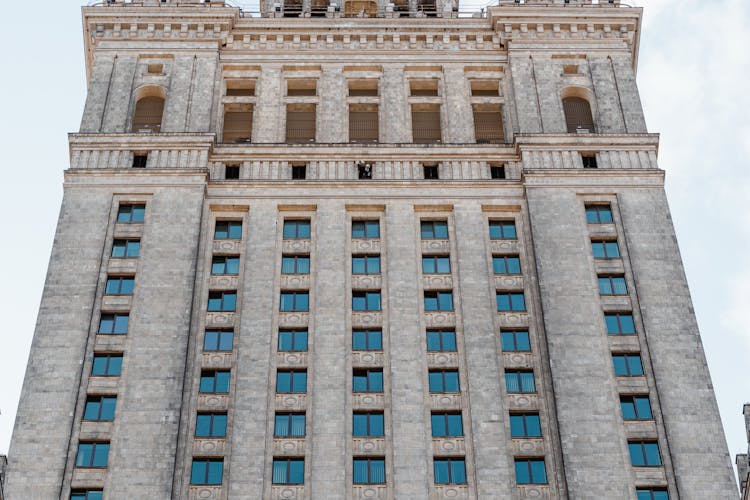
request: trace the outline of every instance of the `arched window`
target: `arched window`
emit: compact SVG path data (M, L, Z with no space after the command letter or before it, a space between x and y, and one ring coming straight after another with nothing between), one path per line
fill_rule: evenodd
M585 99L580 97L566 97L562 99L568 133L577 133L578 130L585 130L592 133L595 131L590 103Z
M162 121L165 100L162 96L146 95L138 99L133 117L132 128L132 132L140 132L144 131L155 132L160 132Z

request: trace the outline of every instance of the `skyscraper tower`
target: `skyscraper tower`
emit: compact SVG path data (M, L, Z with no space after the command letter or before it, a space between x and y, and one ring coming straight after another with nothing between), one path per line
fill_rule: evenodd
M502 1L471 17L459 16L456 0L263 0L259 17L219 0L110 0L83 9L88 95L79 132L71 134L63 202L9 456L4 493L9 500L233 499L315 500L528 499L732 499L738 494L663 187L665 174L657 165L658 136L647 131L635 81L642 11L615 1L565 0Z

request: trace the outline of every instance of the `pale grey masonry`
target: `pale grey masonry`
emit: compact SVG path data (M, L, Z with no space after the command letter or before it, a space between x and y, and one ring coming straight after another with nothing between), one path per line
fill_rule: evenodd
M669 212L657 156L659 137L647 130L635 78L643 10L615 2L502 1L474 17L460 17L452 4L365 2L304 0L299 17L292 0L264 1L260 18L218 0L113 1L83 8L88 90L79 131L70 135L70 165L65 174L64 195L4 480L5 499L69 500L73 492L110 500L147 497L159 500L359 500L636 499L639 490L666 491L672 500L731 499L738 494ZM377 106L379 135L375 142L349 142L348 119L351 104ZM503 136L490 144L476 144L474 105L501 106ZM315 140L286 145L288 106L316 110L301 127L313 128ZM563 98L584 99L595 125L570 134ZM384 435L353 436L353 412L384 413ZM88 397L116 396L115 419L105 422L84 414ZM353 371L383 370L384 391L353 393ZM620 397L648 396L654 418L625 419ZM463 433L440 437L432 427L432 413L462 415ZM305 392L277 392L278 370L307 371ZM383 349L354 350L352 329L382 329ZM277 413L305 414L305 433L274 435ZM80 443L110 444L106 464L94 467L77 457ZM657 444L660 463L634 467L628 444ZM279 329L308 330L308 350L280 350ZM614 375L613 353L641 356L644 374ZM127 334L98 333L101 314L130 314ZM455 330L457 349L427 350L427 330ZM352 311L352 291L381 292L381 311ZM632 314L636 334L608 333L604 314ZM226 415L226 428L210 436L195 434L200 414ZM460 391L430 390L430 372L459 373ZM510 424L520 415L539 415L542 436L521 435ZM132 277L136 281L133 296L104 293L107 277ZM309 292L309 310L280 311L283 292ZM379 220L380 238L351 238L352 220ZM379 255L380 273L354 274L351 255ZM453 293L454 310L425 311L425 293ZM121 373L92 373L95 356L123 355ZM282 238L284 220L310 220L310 238ZM201 389L201 374L230 371L229 390ZM282 255L310 256L309 273L282 273ZM627 294L600 294L598 276L623 276ZM208 311L209 295L236 292L235 310ZM448 481L440 467L442 458L465 463L466 479ZM413 105L440 109L440 123L412 123ZM422 256L449 257L450 273L422 272ZM232 331L232 345L204 348L205 330ZM621 254L603 260L592 253L592 241L617 241ZM119 208L144 203L144 222L117 222ZM114 240L140 240L139 256L112 256ZM239 257L238 273L213 274L214 257ZM587 223L586 206L610 207L613 222ZM384 460L384 478L375 467L367 479L353 466L356 459ZM349 96L350 81L376 81L377 95ZM449 237L421 237L422 221L445 223ZM530 347L502 345L502 332L527 332ZM518 256L521 273L493 269L493 259ZM216 228L229 221L243 225L241 237L217 238ZM490 239L490 223L514 223L516 235ZM523 295L525 306L499 311L497 296ZM288 95L290 79L315 85L315 95ZM441 135L428 144L413 144L413 125ZM515 387L511 375L533 373L535 387ZM272 464L304 463L300 478ZM437 82L437 97L416 88L426 81ZM439 179L424 179L427 165L437 165ZM359 166L370 166L372 179L359 179ZM305 179L293 178L293 167L305 167ZM746 457L738 457L741 474L747 475Z

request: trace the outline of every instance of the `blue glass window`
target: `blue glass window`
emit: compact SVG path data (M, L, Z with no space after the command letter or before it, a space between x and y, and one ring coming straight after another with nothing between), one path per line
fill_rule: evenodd
M212 262L212 267L211 274L216 275L235 275L239 274L239 256L214 256Z
M283 226L283 239L310 239L311 233L311 229L310 220L285 220Z
M144 222L145 208L145 204L122 204L118 208L117 222L124 223L140 223Z
M195 458L192 463L191 478L191 484L196 485L218 485L222 484L223 470L223 459L199 459Z
M425 274L448 274L451 272L450 257L446 255L431 255L431 256L422 256L422 272Z
M370 369L366 370L353 370L353 392L383 392L383 373L382 369Z
M506 274L517 275L521 274L520 259L518 256L493 256L493 270L494 274Z
M515 466L516 484L547 484L547 479L544 459L515 459Z
M535 413L531 414L514 414L510 415L510 420L511 436L515 438L532 438L541 437L542 434L539 415Z
M668 490L661 488L657 488L643 489L639 488L637 491L637 500L669 500Z
M140 247L140 240L132 240L116 239L113 243L111 258L135 258L139 257Z
M277 370L276 385L276 393L305 393L307 386L307 374L305 370Z
M460 390L458 370L433 370L429 372L429 389L430 393L458 393Z
M464 459L456 458L444 458L440 459L436 458L433 463L434 467L434 474L435 484L466 484L466 472Z
M453 307L452 292L424 291L424 307L425 311L452 311Z
M353 484L381 484L385 483L385 462L383 458L355 458L353 461Z
M235 291L229 291L225 292L209 292L208 302L208 306L207 310L210 312L215 312L219 311L224 312L234 312L236 309L236 303L237 295Z
M448 227L446 221L421 221L420 225L421 239L448 239Z
M274 437L304 437L306 434L306 415L303 413L278 413L275 415L274 428Z
M498 292L496 295L497 311L501 312L518 311L526 311L524 292Z
M597 240L591 242L593 256L597 259L612 259L620 257L619 247L617 241Z
M103 500L103 490L76 490L71 492L70 500Z
M506 371L505 374L506 389L508 393L536 393L535 380L533 371L524 371L514 370L512 371Z
M233 342L234 334L232 330L205 330L203 350L206 351L233 351Z
M286 255L282 257L282 274L310 274L310 257L307 255Z
M280 330L279 332L278 351L308 351L308 330Z
M444 412L440 413L432 413L431 418L432 437L459 437L463 436L463 432L462 417L461 413L455 413Z
M230 384L230 371L226 371L224 370L220 371L205 371L201 373L200 388L200 393L228 393Z
M620 401L623 417L626 420L651 420L653 417L649 399L648 396L622 396Z
M454 330L427 330L426 334L427 336L427 351L457 351L456 334Z
M586 205L586 219L588 224L612 223L613 221L612 213L611 209L609 205Z
M272 484L304 484L304 459L273 459L273 471Z
M636 442L629 442L628 445L631 458L631 463L633 466L652 467L662 465L658 444L657 442L641 441Z
M633 318L631 313L607 313L605 316L605 321L607 329L607 333L617 335L635 334L635 328Z
M497 239L516 239L517 237L515 222L513 221L489 221L489 233L490 239L496 240Z
M352 221L352 238L361 239L376 239L380 237L379 230L379 220L366 220L364 221Z
M242 221L216 221L214 239L242 239Z
M134 277L108 277L105 290L105 294L112 295L132 295L134 290Z
M508 352L516 351L525 352L531 351L529 332L524 330L517 330L512 331L501 331L501 340L502 350Z
M309 292L295 292L283 291L280 296L280 312L301 311L309 311Z
M624 276L598 276L598 282L599 290L601 295L627 295L628 292Z
M75 467L99 468L103 468L107 467L108 463L109 443L103 442L98 442L94 443L79 443L76 459Z
M83 417L83 420L94 421L110 421L114 420L116 403L116 397L112 396L94 396L87 399Z
M108 313L101 313L100 322L98 332L100 334L128 334L129 314L127 313L120 313L116 314Z
M352 291L352 311L381 311L381 294L379 291L375 292L363 291Z
M352 274L380 274L380 257L377 255L356 255L352 257Z
M198 413L196 421L195 437L226 437L227 419L227 413Z
M95 354L93 361L91 375L94 376L117 376L121 375L123 354Z
M353 330L352 335L352 350L365 350L380 351L383 349L382 342L382 331L379 329L375 329L371 330Z
M353 437L380 437L384 436L384 413L353 413Z
M613 354L612 358L614 366L615 376L639 376L644 375L644 372L641 357L639 354Z

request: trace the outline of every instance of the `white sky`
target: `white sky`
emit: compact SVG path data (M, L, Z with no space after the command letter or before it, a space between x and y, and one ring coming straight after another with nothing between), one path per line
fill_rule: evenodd
M750 291L750 259L744 259L750 247L750 219L746 202L750 197L750 121L750 49L750 3L746 0L629 0L645 8L638 82L650 132L661 132L660 165L667 173L667 190L731 454L746 452L747 446L741 408L750 398L750 378L747 371L750 353ZM32 2L3 2L2 13L6 21L0 33L0 68L4 68L0 80L0 148L2 155L0 186L0 224L0 316L4 325L0 338L0 453L7 453L62 195L63 170L68 167L67 133L78 130L86 89L79 0L36 0ZM464 7L485 5L484 0L475 0Z

